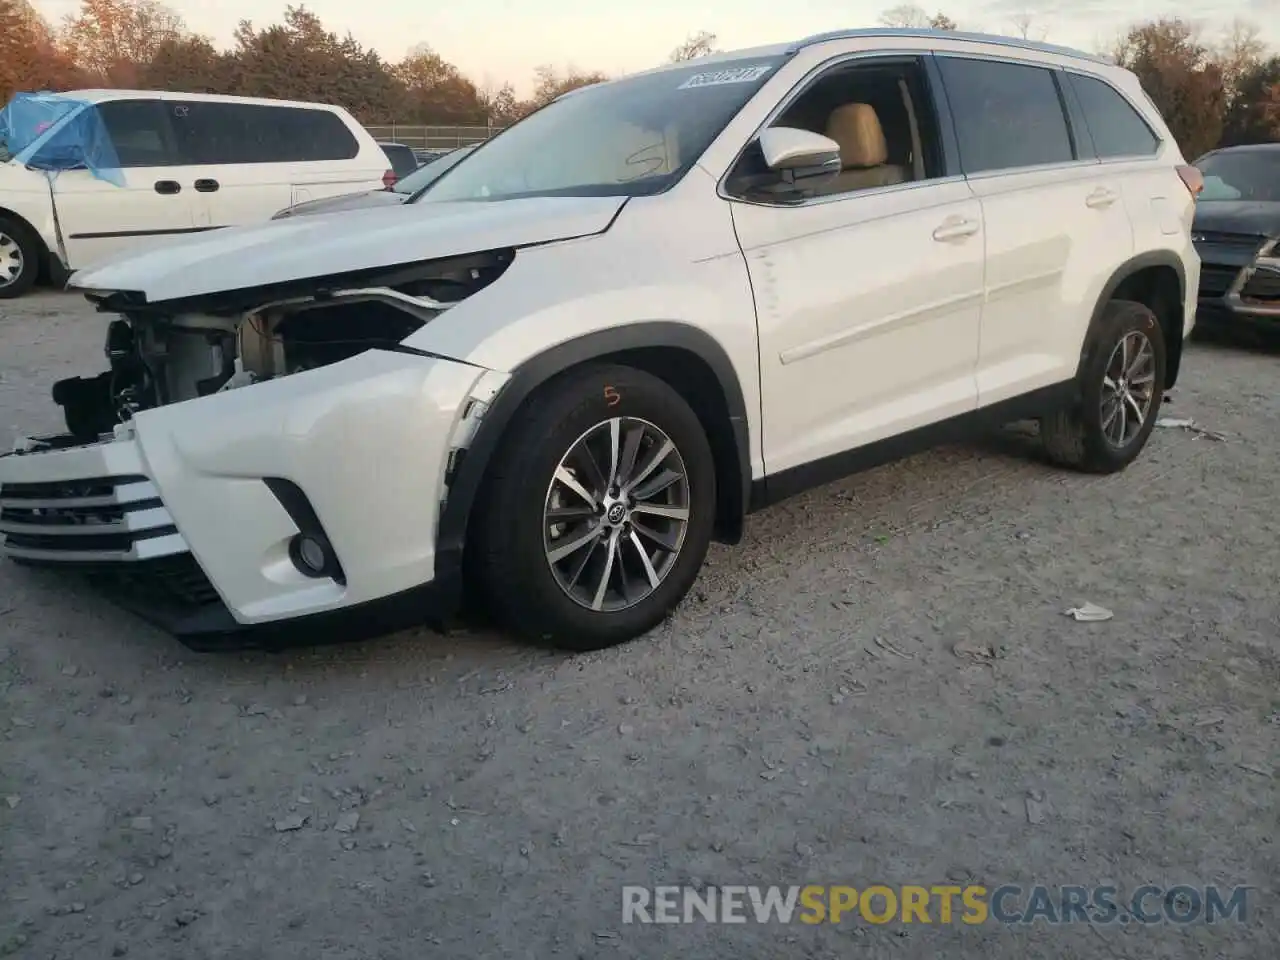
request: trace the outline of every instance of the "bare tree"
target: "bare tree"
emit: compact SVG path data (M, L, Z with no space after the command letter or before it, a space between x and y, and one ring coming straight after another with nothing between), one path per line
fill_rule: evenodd
M669 56L670 62L676 63L692 60L719 52L715 47L717 37L715 33L703 30L691 35L680 45L673 50Z
M919 29L956 30L958 26L954 20L941 12L931 15L918 5L909 3L896 6L884 11L879 18L881 24L887 27Z
M1237 17L1225 30L1221 41L1212 48L1214 58L1222 69L1223 81L1229 104L1235 99L1242 79L1253 70L1264 58L1267 52L1266 44L1261 38L1261 31L1257 26Z
M1041 42L1047 39L1048 29L1037 23L1035 15L1028 11L1024 11L1011 16L1010 21L1015 34L1025 40Z

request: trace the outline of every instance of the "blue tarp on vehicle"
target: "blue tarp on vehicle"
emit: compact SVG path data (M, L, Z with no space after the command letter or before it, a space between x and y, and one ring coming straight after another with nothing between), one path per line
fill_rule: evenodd
M54 174L65 170L86 169L95 177L121 187L125 184L115 147L94 104L55 93L19 93L0 112L0 139L15 162Z

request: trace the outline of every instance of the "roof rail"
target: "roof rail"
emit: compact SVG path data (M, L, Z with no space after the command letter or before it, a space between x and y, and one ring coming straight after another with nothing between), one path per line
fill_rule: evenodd
M999 35L923 28L905 28L886 27L882 28L860 28L832 31L809 36L793 44L793 51L813 44L834 40L885 37L900 37L928 39L948 39L1002 46L1074 58L1102 64L1112 65L1109 59L1071 48Z

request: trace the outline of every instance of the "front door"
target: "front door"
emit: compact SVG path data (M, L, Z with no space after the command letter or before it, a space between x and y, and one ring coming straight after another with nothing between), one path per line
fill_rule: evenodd
M847 464L841 455L868 444L974 410L977 402L974 372L978 353L984 265L981 207L962 178L947 176L926 76L919 60L897 58L880 62L860 58L823 74L786 106L773 125L808 129L830 136L840 144L845 172L819 195L780 203L742 197L731 202L734 223L747 264L757 307L763 404L762 441L766 471L773 475L809 464L838 476Z
M189 233L196 227L193 215L195 196L191 183L176 164L170 133L159 100L129 99L101 103L96 106L118 155L123 186L99 179L84 169L60 172L52 182L58 222L72 269L78 270L115 255L165 244L175 235Z

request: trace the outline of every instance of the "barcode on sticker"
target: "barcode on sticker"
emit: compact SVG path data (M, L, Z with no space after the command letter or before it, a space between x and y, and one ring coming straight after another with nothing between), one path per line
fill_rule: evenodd
M770 67L766 65L735 68L696 74L690 77L676 89L686 89L706 86L752 82L761 78L769 71Z

